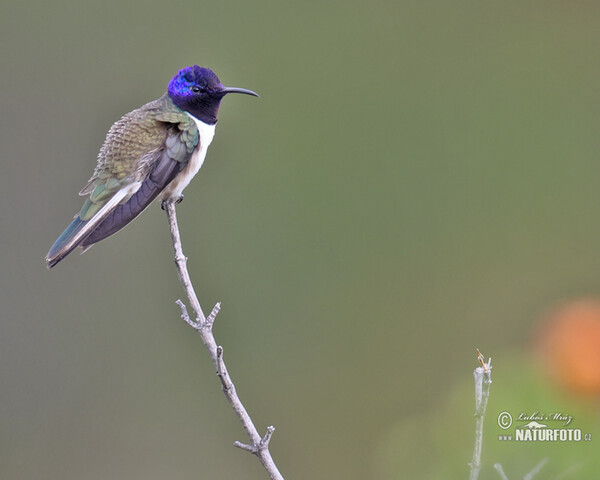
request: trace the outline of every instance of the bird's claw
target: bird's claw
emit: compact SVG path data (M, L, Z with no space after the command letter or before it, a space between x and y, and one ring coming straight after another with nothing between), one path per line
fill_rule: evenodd
M163 211L166 210L166 204L169 202L173 202L172 198L168 200L162 200L160 204ZM176 204L180 204L183 200L184 199L184 195L182 194L176 199L174 203Z

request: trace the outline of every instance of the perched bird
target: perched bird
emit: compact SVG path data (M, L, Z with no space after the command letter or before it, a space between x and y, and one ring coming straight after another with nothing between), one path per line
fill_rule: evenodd
M201 167L214 134L221 100L227 93L238 93L258 96L254 91L240 88L224 87L211 69L195 66L181 69L170 81L167 92L161 97L125 115L111 127L100 151L94 173L79 195L88 196L81 209L74 219L52 246L46 257L47 268L53 267L77 247L82 247L82 253L99 241L115 233L133 220L157 197L162 201L181 201L183 191Z

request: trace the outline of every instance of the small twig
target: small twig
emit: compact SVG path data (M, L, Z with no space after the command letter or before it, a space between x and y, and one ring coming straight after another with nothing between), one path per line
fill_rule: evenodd
M220 303L216 304L207 318L203 312L193 287L187 268L187 258L183 253L174 202L163 202L163 208L166 212L168 217L175 255L175 262L180 280L184 287L190 304L196 316L195 321L191 319L184 303L180 299L176 302L181 310L181 317L193 328L198 332L211 357L214 366L221 382L224 394L240 420L251 442L248 446L237 441L233 444L256 455L272 480L284 480L273 460L268 448L274 427L269 426L264 437L261 437L253 423L251 418L237 395L235 387L228 373L223 357L223 348L218 346L212 332L212 326L220 308Z
M561 480L568 477L573 478L573 474L582 467L583 463L583 462L574 465L572 465L556 477L555 476L556 480Z
M495 465L494 463L494 467L498 473L501 479L502 480L509 480L505 473L504 472L502 467L500 463L496 463Z
M197 330L199 328L199 324L191 319L188 313L186 305L179 299L175 302L180 308L182 313L181 314L181 318L189 325L193 328Z
M543 458L532 470L532 471L527 474L523 477L523 480L531 480L540 472L544 465L548 462L548 458ZM502 480L509 480L503 470L501 464L497 463L494 466L494 467L498 473Z
M477 350L478 356L478 360L481 366L476 368L474 372L475 386L475 402L476 406L475 415L476 419L475 440L472 462L470 464L470 480L477 480L481 467L481 457L483 438L483 425L484 417L489 397L490 386L492 382L491 379L491 357L486 364L483 355Z
M206 323L207 321L207 326L211 328L221 308L221 303L217 302L213 308L213 309L207 318Z
M544 458L533 468L531 472L530 472L524 476L524 480L532 480L540 471L548 461L548 458Z

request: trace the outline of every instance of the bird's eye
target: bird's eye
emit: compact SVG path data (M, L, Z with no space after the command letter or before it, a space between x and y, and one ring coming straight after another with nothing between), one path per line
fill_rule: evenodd
M195 93L197 93L201 91L201 87L200 87L196 85L195 85L191 87L191 90Z

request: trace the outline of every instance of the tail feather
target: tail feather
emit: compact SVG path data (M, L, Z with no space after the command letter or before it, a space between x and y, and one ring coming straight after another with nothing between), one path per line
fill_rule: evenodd
M52 246L46 256L47 267L51 268L54 266L70 253L78 246L78 242L73 242L74 238L78 235L88 222L80 219L78 214L65 230L58 238Z
M52 268L66 256L79 246L92 234L94 230L124 198L133 194L140 186L140 182L137 182L116 192L113 196L91 219L83 221L78 215L57 240L51 248L46 257L47 268Z

